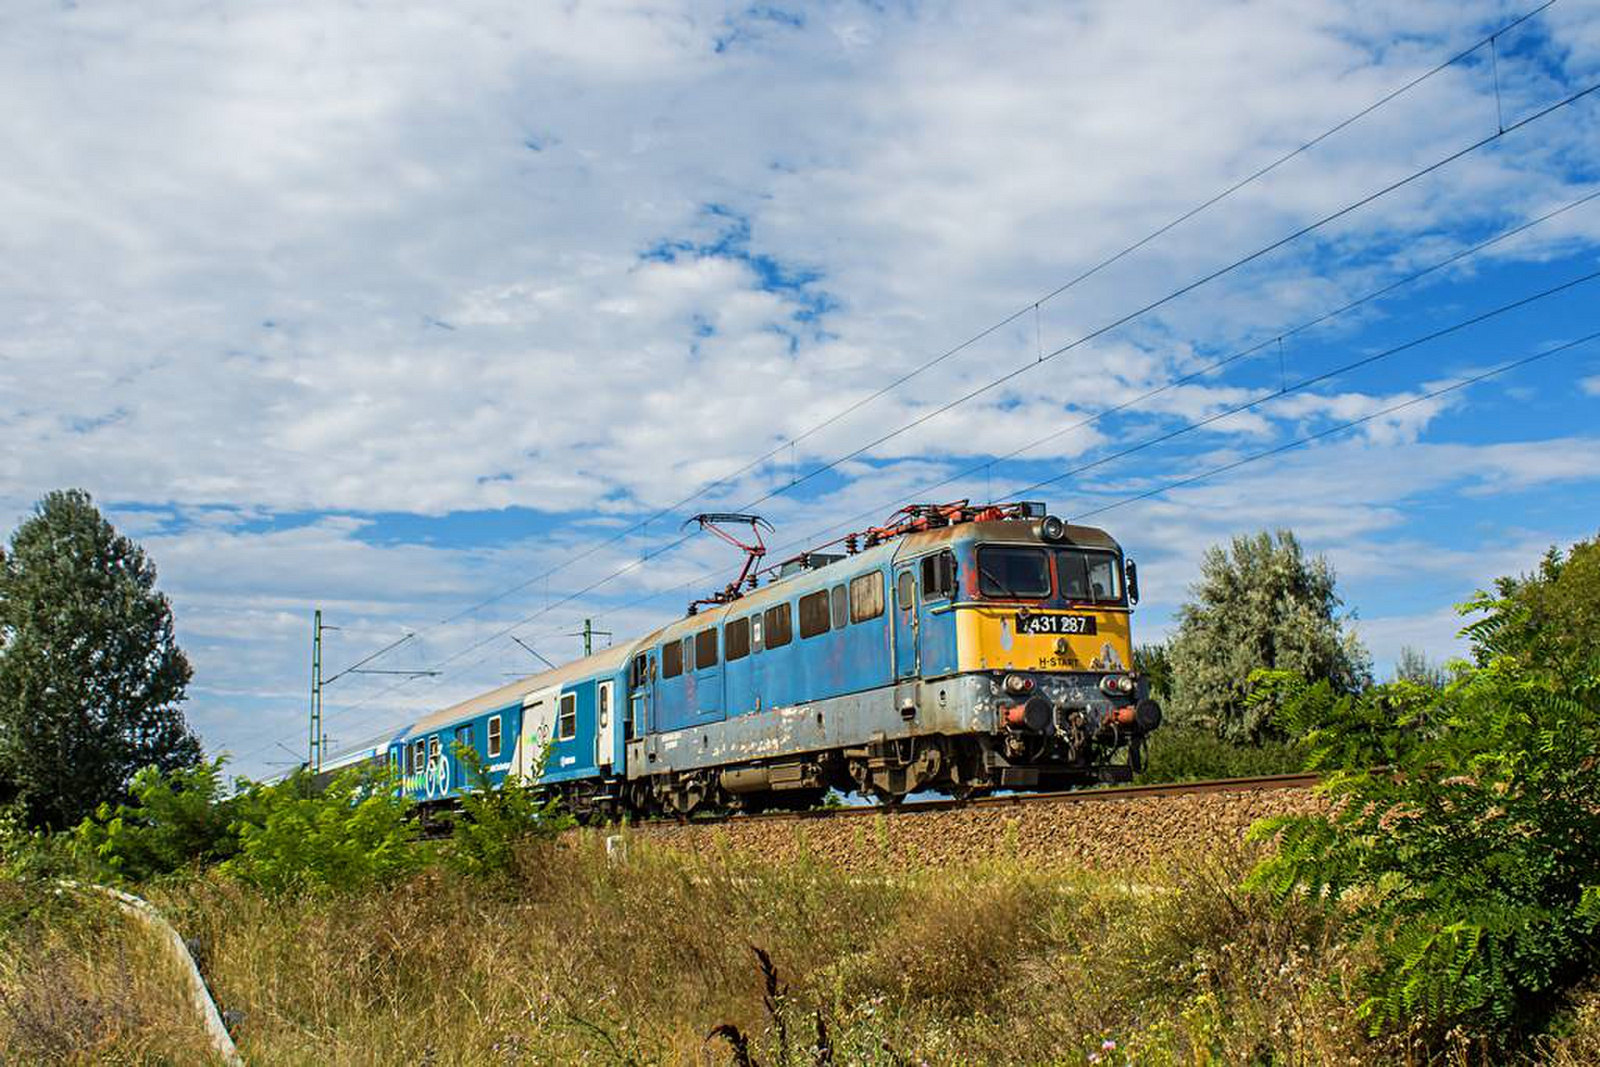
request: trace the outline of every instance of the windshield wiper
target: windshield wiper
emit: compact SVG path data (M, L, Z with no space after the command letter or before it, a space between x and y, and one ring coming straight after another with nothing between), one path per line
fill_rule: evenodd
M1002 596L1012 599L1025 599L1000 580L991 572L980 563L978 567L980 575L985 578L1001 591Z

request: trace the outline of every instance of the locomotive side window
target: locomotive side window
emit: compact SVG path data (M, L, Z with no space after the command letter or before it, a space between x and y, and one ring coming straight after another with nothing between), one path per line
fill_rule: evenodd
M924 600L948 598L955 593L955 562L953 554L947 550L922 558L922 594Z
M718 661L718 631L714 628L699 632L695 638L695 665L697 670L703 670L715 666Z
M639 654L633 658L630 674L630 687L639 688L645 684L648 674L648 660L646 654Z
M978 549L977 562L979 577L979 589L983 596L1006 598L1041 598L1050 595L1051 583L1047 552L1043 548L984 546Z
M751 632L751 643L754 651L759 652L764 648L763 635L762 614L758 613L749 617Z
M495 758L500 756L502 747L502 717L497 715L490 718L488 722L487 751L488 758Z
M828 631L830 618L830 599L828 590L823 590L801 597L799 601L799 613L800 635L803 639L813 637Z
M883 577L881 572L871 572L851 579L849 588L851 621L857 623L878 617L884 612Z
M661 651L661 674L664 679L675 678L683 673L683 647L681 643L675 640L662 646Z
M848 607L848 596L845 585L841 584L834 587L831 593L831 601L832 629L837 630L842 629L847 625Z
M576 704L576 694L568 693L561 696L557 740L563 741L575 738L577 721Z
M771 649L788 644L792 639L792 625L789 604L786 602L766 610L764 614L764 632L766 648Z
M1117 559L1111 553L1064 549L1057 551L1057 565L1061 595L1067 599L1103 602L1120 602L1123 596Z
M750 651L750 620L747 616L730 621L725 628L725 659L729 662L746 657Z

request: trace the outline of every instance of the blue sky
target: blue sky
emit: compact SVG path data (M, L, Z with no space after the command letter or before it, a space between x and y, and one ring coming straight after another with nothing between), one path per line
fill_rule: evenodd
M374 667L444 670L418 682L350 676L328 691L328 733L346 744L537 666L512 633L557 660L574 654L582 618L624 636L659 625L739 564L711 537L676 543L688 514L759 504L784 549L877 521L906 496L989 498L1077 468L1260 397L1262 404L1032 492L1069 517L1190 477L1600 329L1599 279L1277 398L1272 392L1600 270L1600 129L1600 92L1561 109L1113 330L1102 327L1600 80L1600 4L1560 0L1484 47L1065 292L1047 293L1506 24L1533 5L1432 3L949 5L397 4L380 15L355 2L211 5L172 1L112 6L15 4L0 15L0 135L13 150L0 163L0 514L13 526L45 490L80 485L155 557L196 672L187 711L209 747L257 775L303 748L311 610L327 612L330 672L414 631ZM1205 548L1238 533L1287 526L1337 567L1342 595L1381 671L1406 644L1442 658L1458 648L1453 602L1596 528L1600 346L1592 343L1290 451L1099 515L1142 566L1141 638L1164 635ZM1085 335L1099 335L944 413L940 406ZM874 393L1022 308L1026 313L880 397ZM1099 414L1255 345L1260 351L1091 422ZM1313 327L1299 326L1392 284L1392 291ZM1410 276L1524 225L1524 230L1401 285Z

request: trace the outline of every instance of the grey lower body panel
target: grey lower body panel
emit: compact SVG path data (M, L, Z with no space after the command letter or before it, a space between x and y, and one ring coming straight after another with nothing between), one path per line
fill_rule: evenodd
M667 772L681 772L859 746L890 739L934 735L957 735L995 731L997 715L991 680L982 674L934 680L913 680L868 691L730 717L726 720L632 740L627 744L627 775L631 779Z

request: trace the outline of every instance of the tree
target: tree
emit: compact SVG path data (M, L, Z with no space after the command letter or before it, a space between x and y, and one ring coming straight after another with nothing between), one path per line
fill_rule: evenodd
M1252 881L1287 898L1318 901L1339 910L1348 928L1367 939L1366 1012L1374 1026L1407 1029L1438 1039L1460 1024L1502 1035L1501 1055L1527 1046L1520 1038L1544 1027L1565 993L1600 973L1600 649L1577 642L1582 610L1592 623L1597 602L1569 603L1600 554L1591 542L1548 557L1539 575L1498 581L1499 596L1480 594L1462 609L1483 614L1466 628L1476 661L1454 672L1443 689L1402 680L1352 696L1281 673L1265 681L1290 729L1305 736L1311 768L1331 770L1321 789L1330 799L1326 813L1270 819L1251 830L1258 839L1278 838L1278 851L1253 873Z
M102 517L85 491L69 490L48 493L12 536L9 553L0 553L0 783L20 805L29 824L59 830L74 825L104 801L122 800L135 773L147 765L168 771L195 764L201 751L179 708L192 672L187 659L176 643L169 601L155 589L156 569L139 546L119 533Z
M1446 667L1430 661L1424 652L1409 646L1402 646L1396 660L1394 672L1396 681L1404 681L1423 686L1439 689L1443 688L1449 681L1450 673Z
M1258 741L1275 733L1269 708L1249 704L1249 679L1256 670L1285 670L1313 680L1326 680L1336 693L1353 693L1371 682L1369 656L1335 614L1339 605L1332 568L1321 556L1307 561L1294 534L1282 529L1275 536L1264 531L1252 536L1235 536L1230 551L1213 545L1202 560L1200 581L1190 589L1193 600L1180 608L1178 628L1169 649L1172 678L1171 713L1174 724L1202 727L1233 741Z

